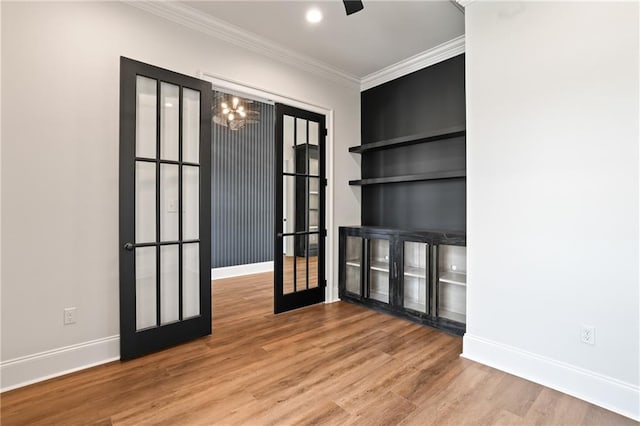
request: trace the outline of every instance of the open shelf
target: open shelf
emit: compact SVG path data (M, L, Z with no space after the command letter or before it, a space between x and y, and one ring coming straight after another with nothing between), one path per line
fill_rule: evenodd
M353 153L363 153L378 150L388 149L416 144L441 140L462 136L466 135L466 129L463 127L453 127L451 128L443 129L436 131L427 132L401 137L369 143L357 146L350 147L349 151Z
M357 180L350 180L349 185L363 186L368 185L383 184L407 182L437 180L458 178L462 178L466 177L466 170L453 170L451 171L441 171L410 175L373 178L369 178Z
M348 262L347 260L346 265L351 267L360 268L360 266L361 266L359 262L349 261Z
M442 282L455 285L466 286L466 274L459 272L451 272L440 272L439 277L440 282Z

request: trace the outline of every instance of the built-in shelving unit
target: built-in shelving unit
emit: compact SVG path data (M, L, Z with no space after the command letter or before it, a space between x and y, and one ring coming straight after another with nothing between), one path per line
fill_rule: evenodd
M466 129L461 126L427 132L385 140L369 143L357 146L350 147L349 152L361 154L372 151L402 147L422 143L432 142L447 139L463 136L466 134Z
M374 178L368 178L356 180L350 180L348 185L359 186L395 183L423 181L448 179L459 178L464 178L466 175L466 170L454 170L452 171L441 171L401 176L382 177Z
M434 229L464 231L466 227L466 127L465 108L465 55L460 55L361 92L361 145L349 147L349 153L361 156L360 169L349 182L352 188L359 188L361 199L361 224L365 226L377 226L401 229Z

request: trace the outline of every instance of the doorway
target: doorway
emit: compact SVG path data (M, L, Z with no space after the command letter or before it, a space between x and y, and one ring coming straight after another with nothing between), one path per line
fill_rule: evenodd
M121 58L120 153L120 301L121 359L133 358L211 333L211 181L210 160L213 93L211 82L128 59ZM301 143L300 135L295 133L292 149L312 144L309 131L316 128L318 148L306 147L302 156L305 169L286 170L277 162L273 174L275 193L281 195L275 204L274 219L269 228L273 234L275 262L278 266L274 274L275 312L282 312L325 300L325 198L324 151L326 130L324 109L311 106L316 112L275 103L274 99L301 106L301 102L273 95L271 101L295 122L305 121L305 141ZM283 228L282 178L288 174L294 179L296 190L303 188L304 196L297 196L294 218L295 231L289 236ZM304 288L293 279L293 291L285 291L284 268L288 252L283 250L282 238L293 237L293 272L300 256L305 260ZM276 132L276 122L283 129L283 121L275 119L274 132L281 142L274 145L274 158L283 160L283 132ZM244 117L242 110L236 108L235 113ZM312 171L314 159L319 170ZM310 267L317 270L309 275ZM244 87L250 91L261 91Z

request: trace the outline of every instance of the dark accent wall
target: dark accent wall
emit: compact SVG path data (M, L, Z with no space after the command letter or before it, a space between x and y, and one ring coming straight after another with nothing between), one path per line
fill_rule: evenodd
M361 132L363 145L383 140L457 127L465 127L464 54L450 59L362 92L361 97ZM362 224L366 226L382 226L407 229L466 230L466 180L462 178L445 180L410 182L366 186L362 187ZM362 153L362 178L410 175L436 171L466 169L466 145L465 136L385 150Z
M250 124L239 130L234 131L214 123L212 130L212 268L269 261L273 261L274 213L274 149L275 143L274 106L254 101L250 108L260 110L260 123Z

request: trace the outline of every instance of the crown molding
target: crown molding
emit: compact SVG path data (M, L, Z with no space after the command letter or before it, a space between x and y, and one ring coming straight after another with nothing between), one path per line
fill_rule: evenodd
M458 55L465 52L463 35L370 74L361 79L344 71L305 55L300 54L281 45L265 39L258 35L226 22L200 12L193 8L177 2L145 0L122 0L126 4L213 37L262 55L288 64L331 80L351 87L359 85L361 92L368 89ZM468 4L475 0L456 0L462 5Z
M474 2L476 0L455 0L456 2L464 8L465 8L470 4Z
M398 62L366 76L361 79L361 91L363 91L400 77L451 58L465 52L465 36L461 35L451 40L408 58Z
M143 1L136 1L124 0L124 3L137 8L151 13L200 32L254 52L289 64L340 83L347 84L352 86L360 84L359 78L325 63L293 51L273 42L267 41L258 35L226 22L202 13L188 6L176 2L147 0Z

